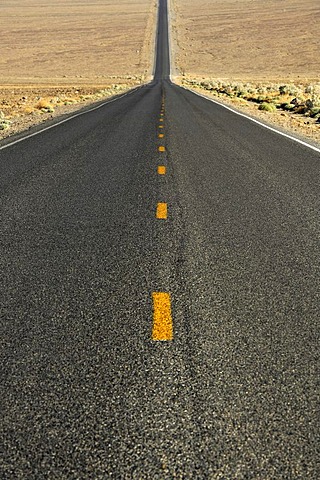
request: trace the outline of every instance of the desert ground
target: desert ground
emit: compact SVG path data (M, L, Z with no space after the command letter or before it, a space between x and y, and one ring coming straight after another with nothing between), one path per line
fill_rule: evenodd
M320 7L319 0L177 0L171 0L176 11L175 22L176 39L179 47L176 58L179 67L182 72L189 75L200 75L222 78L232 78L246 80L266 80L271 81L279 79L320 79L320 28Z
M177 82L189 88L195 89L220 100L248 113L320 143L320 28L320 7L319 0L207 0L170 0L173 7L172 19L174 55L177 69L175 73Z
M19 84L40 83L45 84L102 83L111 76L138 75L147 75L150 69L150 59L155 17L155 0L79 0L75 2L70 0L12 0L0 3L0 37L1 45L0 68L0 84Z
M157 5L157 0L79 0L75 2L68 0L11 0L0 4L0 38L1 44L0 67L0 138L10 135L52 117L75 109L83 105L118 93L148 80L152 73Z

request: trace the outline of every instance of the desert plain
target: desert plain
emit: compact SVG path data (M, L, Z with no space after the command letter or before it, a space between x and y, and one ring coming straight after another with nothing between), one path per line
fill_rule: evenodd
M213 96L263 118L269 122L279 124L285 128L307 136L316 141L320 142L320 0L170 0L173 9L172 22L176 80L185 86L201 90L209 96ZM260 106L268 102L271 107Z
M154 52L154 43L157 7L157 0L54 0L12 0L0 3L0 39L1 43L0 66L0 137L8 135L56 115L77 108L81 105L126 90L151 78Z

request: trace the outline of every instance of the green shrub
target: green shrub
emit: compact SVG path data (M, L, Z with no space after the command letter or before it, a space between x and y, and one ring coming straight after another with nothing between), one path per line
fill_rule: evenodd
M265 111L268 112L274 112L276 109L275 105L271 103L268 103L264 102L259 105L259 110Z
M52 113L54 112L54 108L50 106L51 107L41 108L41 111L44 113Z
M10 127L11 123L9 120L7 120L3 119L5 120L0 120L0 130L5 130Z
M294 109L295 107L296 106L290 103L285 103L283 104L282 104L281 108L282 108L287 111L290 111Z
M315 117L319 114L320 114L320 108L318 107L314 107L316 108L312 108L310 111L310 117L314 118Z

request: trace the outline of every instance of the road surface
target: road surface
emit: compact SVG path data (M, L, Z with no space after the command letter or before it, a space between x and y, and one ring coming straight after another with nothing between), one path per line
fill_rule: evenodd
M320 291L320 153L253 123L170 82L166 0L160 0L156 68L153 82L121 98L0 150L1 375L1 479L264 479L290 479L317 480L319 451L318 378Z

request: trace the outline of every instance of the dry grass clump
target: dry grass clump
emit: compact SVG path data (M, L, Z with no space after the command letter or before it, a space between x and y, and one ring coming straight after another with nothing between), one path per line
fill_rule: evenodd
M270 112L274 112L276 110L276 106L272 103L266 102L264 102L259 105L259 110L264 111Z
M47 101L43 99L40 99L36 105L35 107L40 110L40 109L44 108L48 108L50 107L50 103Z
M36 109L43 113L53 113L54 111L54 109L51 103L44 99L40 99L35 106Z

